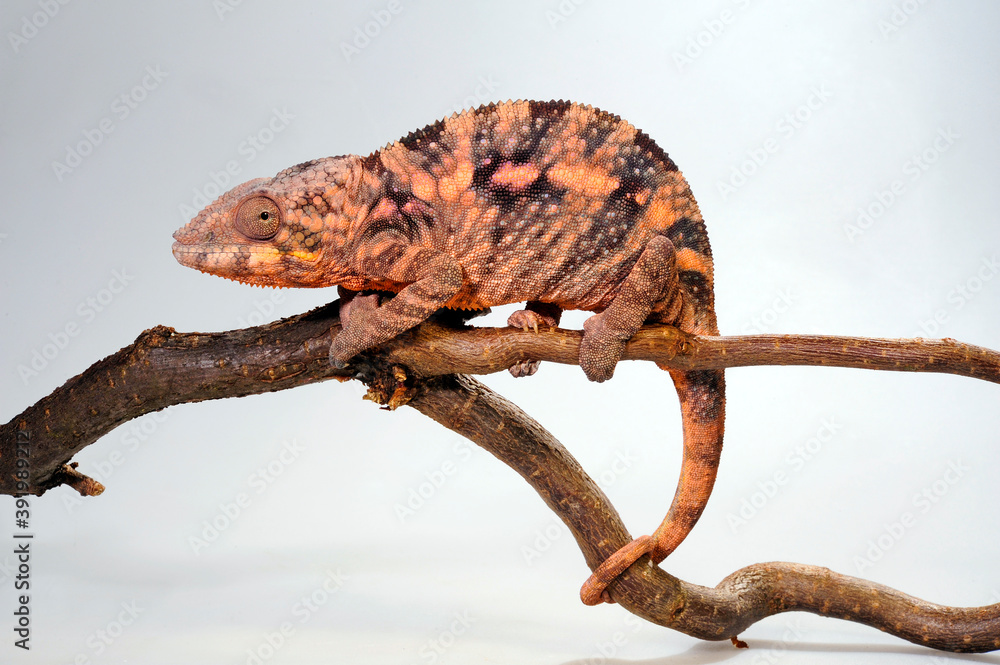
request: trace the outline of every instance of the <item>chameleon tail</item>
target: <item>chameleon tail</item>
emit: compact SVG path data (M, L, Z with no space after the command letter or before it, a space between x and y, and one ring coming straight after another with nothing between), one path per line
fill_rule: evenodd
M683 459L679 480L672 503L664 520L653 535L654 543L649 555L655 564L667 557L686 537L700 517L712 492L719 464L723 441L725 408L724 393L724 374L722 370L670 371L680 402L683 427Z
M652 536L641 536L617 551L597 568L581 589L581 600L589 606L611 599L604 593L607 586L642 555L649 554L653 563L658 563L668 556L686 537L701 516L713 488L719 463L723 439L725 406L724 393L724 374L722 370L675 371L670 371L680 401L683 429L683 460L679 479L672 504L665 518Z

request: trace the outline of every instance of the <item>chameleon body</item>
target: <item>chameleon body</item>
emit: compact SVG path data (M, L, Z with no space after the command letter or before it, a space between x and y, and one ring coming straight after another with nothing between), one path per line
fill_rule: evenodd
M174 255L184 265L246 283L279 287L342 287L342 294L384 290L397 295L380 305L378 296L359 295L341 305L342 330L331 343L331 360L340 363L421 323L440 308L478 309L526 301L526 308L510 316L509 324L526 328L557 324L562 309L596 311L585 323L579 363L590 380L610 379L626 343L645 322L667 323L693 334L717 335L711 252L701 214L684 177L664 151L646 135L617 116L576 103L519 101L487 105L446 118L364 157L350 155L314 160L241 185L221 196L175 234ZM643 536L610 557L585 584L581 596L589 604L611 599L603 590L623 570L646 552L658 563L684 539L701 514L714 483L723 437L724 383L722 371L670 371L683 408L684 456L681 475L669 513L652 537ZM538 364L512 367L514 374L530 374Z

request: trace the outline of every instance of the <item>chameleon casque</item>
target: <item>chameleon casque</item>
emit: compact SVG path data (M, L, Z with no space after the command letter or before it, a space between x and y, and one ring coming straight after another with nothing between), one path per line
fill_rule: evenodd
M341 329L330 349L331 361L341 364L417 325L441 308L475 310L524 301L527 307L511 315L507 324L526 329L557 325L563 309L597 312L585 321L579 362L590 381L609 380L627 342L645 322L671 324L692 334L717 335L711 252L703 220L686 180L671 159L649 137L619 117L589 106L562 101L508 101L454 114L364 157L352 155L313 160L287 169L270 178L253 179L225 193L174 234L173 254L181 264L245 283L275 287L342 287ZM640 537L604 561L580 592L587 605L611 599L604 589L644 553L658 564L683 541L701 515L713 487L722 446L725 401L723 371L671 371L683 418L683 464L670 512L652 536ZM510 368L515 375L532 374L538 363L526 362ZM396 293L383 303L371 291Z

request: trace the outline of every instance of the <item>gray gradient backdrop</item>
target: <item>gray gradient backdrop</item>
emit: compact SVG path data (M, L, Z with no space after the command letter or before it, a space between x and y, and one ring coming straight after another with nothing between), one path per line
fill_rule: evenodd
M181 268L170 255L171 236L206 194L314 157L367 152L464 106L509 98L578 100L618 113L650 134L681 166L702 206L716 257L717 304L721 331L948 337L1000 349L1000 232L997 218L1000 141L1000 5L993 2L704 2L698 4L564 0L449 3L407 0L325 3L218 0L152 3L8 0L0 7L0 183L4 211L0 218L0 395L4 421L155 323L197 332L231 329L303 311L335 298L335 290L292 292L255 289ZM255 663L359 663L930 663L938 655L864 627L794 613L765 620L742 635L755 649L743 652L636 622L618 606L582 607L576 593L588 571L572 540L523 481L498 462L408 409L389 414L360 399L359 386L328 383L278 394L176 407L116 430L77 457L82 469L108 485L103 497L81 501L65 487L34 500L33 649L25 654L13 644L12 498L0 502L0 663ZM730 371L727 446L716 492L696 531L664 565L685 579L709 585L753 561L784 560L823 565L954 606L1000 601L999 389L971 379L814 368L755 368ZM678 409L668 376L648 364L624 363L611 383L591 386L577 368L546 366L531 380L485 379L552 429L605 487L634 534L648 532L661 518L673 491L680 458ZM202 534L212 520L226 528ZM506 310L483 323L502 324Z

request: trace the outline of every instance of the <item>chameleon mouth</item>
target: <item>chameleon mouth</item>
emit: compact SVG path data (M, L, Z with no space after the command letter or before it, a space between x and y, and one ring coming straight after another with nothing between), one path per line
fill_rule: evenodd
M172 252L176 260L182 265L197 268L206 263L207 257L207 252L200 251L195 247L185 244L178 239L172 246Z

